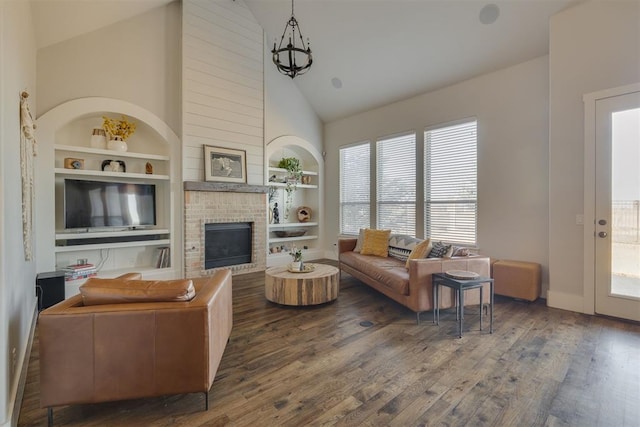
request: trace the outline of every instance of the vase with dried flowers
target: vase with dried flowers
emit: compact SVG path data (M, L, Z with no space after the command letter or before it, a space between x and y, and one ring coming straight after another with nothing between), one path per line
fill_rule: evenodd
M127 151L128 147L126 141L126 139L134 133L136 129L136 123L130 121L123 115L120 120L109 118L103 115L103 129L109 134L110 138L109 142L107 144L107 148L116 151Z

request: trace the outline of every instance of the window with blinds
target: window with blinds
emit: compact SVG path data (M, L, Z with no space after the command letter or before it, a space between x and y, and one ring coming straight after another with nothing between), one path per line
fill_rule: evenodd
M340 150L340 232L343 234L358 234L360 228L370 228L370 142L342 148Z
M393 233L415 235L416 229L416 134L414 133L377 140L377 196L376 200L377 210L377 229L391 229Z
M425 234L432 239L468 245L476 245L477 213L477 121L473 120L426 130L424 135L425 147Z

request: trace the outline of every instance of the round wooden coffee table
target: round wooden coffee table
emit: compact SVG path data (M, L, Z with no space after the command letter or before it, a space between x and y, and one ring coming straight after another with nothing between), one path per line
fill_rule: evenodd
M310 272L289 272L287 266L271 267L265 271L265 295L268 300L282 305L301 306L321 304L335 300L338 296L339 288L339 270L335 267L323 264L311 264L305 263L305 265L312 265L315 269Z

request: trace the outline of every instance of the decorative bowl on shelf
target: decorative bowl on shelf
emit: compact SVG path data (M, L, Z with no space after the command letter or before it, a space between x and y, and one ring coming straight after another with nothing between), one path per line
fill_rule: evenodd
M307 230L301 229L296 229L292 230L275 230L274 233L278 238L295 237L299 237L304 235L305 234Z

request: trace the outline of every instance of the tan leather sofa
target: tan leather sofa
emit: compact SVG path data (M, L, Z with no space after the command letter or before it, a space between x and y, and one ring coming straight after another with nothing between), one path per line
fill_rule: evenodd
M340 272L344 271L390 298L416 312L416 318L419 324L421 312L434 309L432 293L432 287L431 274L436 273L457 270L471 271L485 277L490 277L490 258L482 256L476 256L445 258L431 258L410 260L408 270L405 266L405 262L395 258L364 255L353 251L357 243L357 238L341 238L338 243ZM452 307L455 303L453 290L441 287L441 295L440 308ZM467 291L465 295L465 305L479 305L479 291ZM489 283L483 285L484 291L484 302L489 303Z
M209 277L192 280L195 294L191 300L180 302L146 302L137 295L133 300L141 302L124 302L109 303L103 299L95 305L84 305L82 293L40 312L39 317L39 334L41 406L49 409L49 422L52 423L52 407L63 405L101 402L197 392L205 393L205 406L208 410L208 392L211 387L232 329L232 278L229 270L221 270ZM140 279L140 274L129 274L113 280L123 283ZM92 298L99 297L94 289ZM169 301L164 294L162 301Z

